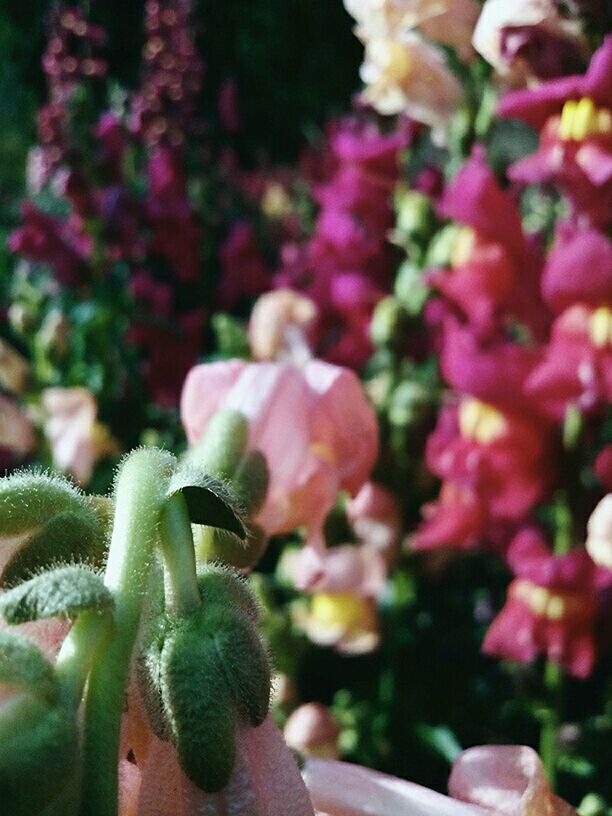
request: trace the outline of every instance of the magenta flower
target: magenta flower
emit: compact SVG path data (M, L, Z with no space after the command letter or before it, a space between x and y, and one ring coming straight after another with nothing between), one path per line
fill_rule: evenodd
M516 576L509 587L505 606L490 626L482 648L487 654L523 662L532 661L539 653L562 666L575 677L587 677L592 671L596 656L595 626L597 618L596 593L597 583L597 569L585 549L581 547L561 556L555 556L547 546L540 532L533 528L526 528L515 537L507 553L508 563Z
M551 181L561 186L573 204L575 213L587 216L594 225L609 224L612 201L612 38L608 36L593 56L587 72L582 76L576 75L547 82L533 89L511 92L502 99L498 109L501 115L518 117L540 130L540 146L535 153L515 163L509 170L510 179L528 183Z
M557 314L578 302L595 307L612 299L612 243L605 234L593 228L580 228L571 223L562 222L557 225L554 244L546 262L542 278L542 293L546 301Z
M251 297L261 294L270 286L270 278L262 254L257 245L253 228L247 221L236 221L230 228L228 234L220 248L219 255L221 274L217 292L219 304L222 308L227 309L234 307L242 297Z
M537 402L542 412L557 420L563 420L568 406L575 406L587 414L600 409L612 400L612 309L606 305L598 308L576 305L564 311L554 322L551 337L542 361L529 376L526 385L527 390Z

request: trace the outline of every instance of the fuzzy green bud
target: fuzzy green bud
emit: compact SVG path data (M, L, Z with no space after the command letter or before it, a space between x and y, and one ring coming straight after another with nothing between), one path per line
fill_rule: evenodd
M206 432L202 440L193 447L186 455L186 464L222 479L231 479L246 449L248 441L248 423L246 417L238 411L231 409L223 409L214 414L208 424Z
M53 516L68 511L77 512L84 507L84 497L73 485L63 478L42 473L20 472L0 480L0 535L9 536L16 536L40 526Z

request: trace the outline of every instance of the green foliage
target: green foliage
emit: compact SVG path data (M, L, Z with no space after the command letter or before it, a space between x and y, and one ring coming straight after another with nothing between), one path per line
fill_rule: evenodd
M58 689L52 666L39 649L30 641L9 631L0 631L0 682L25 689L34 695L51 702L56 696Z
M103 612L110 610L113 605L113 597L100 576L85 567L77 566L67 566L43 573L2 594L0 598L0 611L8 623L13 624L58 616L73 618L81 612L88 610Z

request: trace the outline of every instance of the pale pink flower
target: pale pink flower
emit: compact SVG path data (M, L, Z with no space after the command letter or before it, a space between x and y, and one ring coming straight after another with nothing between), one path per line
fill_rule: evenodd
M354 498L349 501L346 508L348 518L359 541L369 546L383 554L386 560L391 561L396 555L400 540L401 528L401 510L395 494L375 482L367 481Z
M283 558L283 570L299 590L314 593L335 593L348 592L363 597L375 598L380 595L386 583L388 567L382 553L367 545L344 544L330 549L322 549L310 546L291 551Z
M33 427L22 408L6 396L0 394L0 447L20 457L26 456L35 447L35 437Z
M340 727L329 709L320 703L312 702L303 704L293 711L284 726L283 735L288 746L303 755L325 759L336 759L340 756L338 743L340 732Z
M44 430L51 446L54 464L58 469L71 474L78 483L85 484L89 481L96 461L100 456L113 450L114 444L105 429L96 422L97 406L95 398L89 390L81 387L67 388L58 387L45 389L42 395L42 405L46 415Z
M120 816L226 816L231 813L240 816L312 816L312 806L296 765L278 730L269 717L260 727L240 729L237 738L237 752L235 764L228 786L218 793L210 794L199 789L184 775L179 766L175 750L170 743L161 741L152 735L143 756L135 751L136 764L131 766L125 761L120 762Z
M311 344L317 321L317 306L310 298L289 289L277 289L259 297L253 308L249 322L248 332L249 342L253 356L258 360L266 360L287 359L299 364L305 362L312 357Z
M612 493L608 493L599 503L588 520L587 528L586 549L593 561L597 564L608 569L612 569Z
M377 426L374 411L366 399L360 382L352 371L316 360L309 361L301 368L282 362L248 363L237 359L196 366L189 374L184 385L181 403L181 413L189 441L196 442L202 437L212 416L223 407L243 412L249 423L249 449L261 451L266 457L270 478L266 500L255 521L270 535L288 532L302 526L308 526L311 542L322 547L322 525L340 489L355 494L367 479L377 454Z
M4 340L0 339L0 384L5 389L13 393L19 394L25 389L27 381L29 368L27 360L8 343Z
M450 798L416 784L361 767L328 760L307 759L303 775L316 811L327 816L397 816L404 813L413 816L525 816L571 816L576 813L569 805L558 798L551 791L538 756L532 749L524 746L481 746L464 751L455 762L449 782Z
M553 65L543 65L546 58L544 46L549 43L551 52L556 52L557 62L561 62L565 51L569 48L577 55L584 46L584 39L578 22L562 17L554 0L486 0L473 34L473 46L494 68L501 76L509 77L518 84L536 76L546 77L546 71L557 74ZM523 39L536 35L540 37L540 53L537 59L532 60L521 54L525 49L513 47L510 37L519 37Z

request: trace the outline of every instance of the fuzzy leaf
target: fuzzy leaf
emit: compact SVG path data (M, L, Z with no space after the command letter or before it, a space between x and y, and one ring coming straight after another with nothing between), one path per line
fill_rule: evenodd
M0 595L0 611L8 623L12 624L52 617L74 617L84 610L90 609L102 612L111 609L113 602L112 595L98 575L85 567L67 566L43 573L20 585Z
M241 538L245 538L246 531L242 516L242 512L236 500L227 489L224 484L214 477L194 469L182 467L174 475L171 480L167 496L171 496L178 492L182 492L188 507L190 519L193 523L206 525L227 530Z
M0 682L26 689L38 696L51 700L55 698L57 691L57 684L52 665L46 658L37 646L27 639L9 631L0 631Z
M84 497L71 483L60 477L42 473L33 473L23 471L0 480L0 535L15 536L39 526L47 521L54 515L68 511L80 511L85 505Z
M238 411L231 409L223 409L214 414L210 420L204 437L186 453L185 463L189 466L223 479L231 479L246 448L248 440L248 423L246 417Z
M197 627L189 626L178 630L166 639L162 655L160 676L163 701L171 727L181 766L188 777L204 791L215 792L227 786L234 765L236 713L230 690L219 662L216 645L212 637L202 634Z
M62 563L84 562L94 566L102 566L107 546L105 530L94 511L82 507L78 511L66 511L54 516L19 547L5 566L0 579L0 586L6 586L28 578L45 568Z

